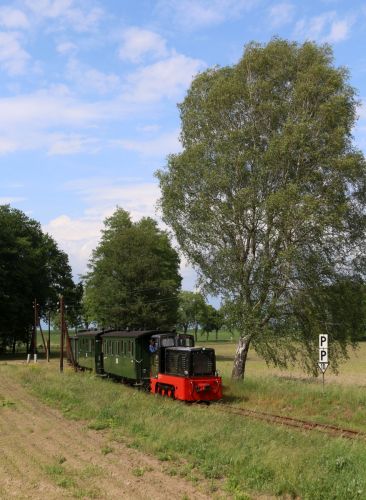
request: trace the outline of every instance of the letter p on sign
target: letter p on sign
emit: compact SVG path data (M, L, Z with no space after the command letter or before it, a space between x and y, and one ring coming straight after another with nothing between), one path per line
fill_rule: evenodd
M319 337L319 362L326 363L328 362L328 334L320 334Z

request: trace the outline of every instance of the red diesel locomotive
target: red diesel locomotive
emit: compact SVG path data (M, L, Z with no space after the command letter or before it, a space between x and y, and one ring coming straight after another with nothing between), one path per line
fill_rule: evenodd
M172 336L168 334L159 334L151 336L156 349L151 358L151 366L150 389L152 393L164 395L172 398L189 402L205 402L216 401L222 398L222 381L216 371L215 349L200 347L194 347L194 340L192 335L180 335Z

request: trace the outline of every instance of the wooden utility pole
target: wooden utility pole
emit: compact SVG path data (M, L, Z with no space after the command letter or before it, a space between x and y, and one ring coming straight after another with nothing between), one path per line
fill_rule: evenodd
M38 352L37 347L37 336L38 316L38 308L37 299L35 298L33 303L34 313L34 321L33 340L33 348L34 362L37 363L37 356Z
M64 350L64 299L62 295L59 296L60 317L60 372L63 372Z
M48 356L48 360L49 362L50 354L50 339L51 321L51 310L49 307L48 314L48 335L47 346Z
M68 363L73 367L75 371L77 371L77 367L74 354L72 350L70 338L67 324L65 324L66 344L66 348Z

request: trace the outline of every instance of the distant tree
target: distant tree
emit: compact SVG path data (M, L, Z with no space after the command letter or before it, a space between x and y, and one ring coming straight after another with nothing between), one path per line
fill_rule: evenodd
M0 211L0 346L5 347L12 346L14 351L16 342L29 342L29 333L34 323L33 301L36 297L39 307L41 316L45 316L48 308L55 308L58 293L72 293L74 286L67 255L58 248L54 240L47 234L43 233L39 223L28 217L22 212L7 205L1 205Z
M89 271L85 278L85 301L88 319L97 321L100 326L126 327L169 328L177 323L178 296L181 280L178 270L179 266L179 258L177 253L172 247L167 233L159 229L156 222L150 218L143 218L136 223L132 222L129 213L118 207L113 215L105 220L105 227L102 233L102 238L89 263Z
M356 92L350 85L347 69L334 67L331 47L308 42L302 44L274 38L266 45L251 43L246 46L242 59L235 66L209 69L195 78L180 108L182 124L181 137L183 152L168 157L167 169L157 172L162 192L161 203L163 219L173 230L182 251L199 270L201 282L206 292L223 296L230 324L240 332L232 374L234 380L243 378L249 345L265 356L266 361L286 367L302 349L308 369L315 372L317 363L316 353L318 333L328 333L332 349L332 368L347 354L347 347L357 335L347 316L348 304L354 298L338 284L346 282L363 283L365 274L365 238L366 170L364 156L352 145L352 133L357 111ZM344 307L335 307L344 300Z
M219 310L215 310L214 319L214 329L216 336L216 340L218 340L218 334L219 330L221 330L224 325L224 317L223 313L221 309L217 309Z
M204 308L203 308L199 319L203 334L206 333L206 339L208 340L210 331L216 331L216 341L218 338L218 332L223 325L223 318L222 314L220 310L216 310L212 305L206 304Z
M189 328L194 328L195 336L197 341L197 334L199 319L201 313L205 306L205 302L202 294L195 292L185 291L181 291L179 295L178 320L178 324L184 331L185 334Z

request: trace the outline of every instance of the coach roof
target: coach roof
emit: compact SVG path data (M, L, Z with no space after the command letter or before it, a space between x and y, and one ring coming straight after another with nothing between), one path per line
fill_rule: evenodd
M103 333L103 337L107 337L128 338L137 338L141 337L155 335L153 334L166 333L155 330L123 330L121 331L113 331L105 332Z

